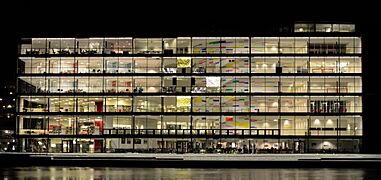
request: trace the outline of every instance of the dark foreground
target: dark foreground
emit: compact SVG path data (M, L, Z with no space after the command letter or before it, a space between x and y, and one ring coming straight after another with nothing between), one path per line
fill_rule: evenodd
M91 167L145 167L190 168L280 168L370 168L381 167L381 155L357 154L142 154L128 153L88 154L72 153L68 154L62 153L46 153L42 154L28 153L0 153L0 167L15 167L38 166L62 166Z
M259 180L300 179L349 180L372 179L377 180L381 179L381 174L379 169L375 168L342 169L328 168L301 168L297 169L293 168L283 169L268 168L256 169L214 169L192 168L142 168L98 167L26 167L0 168L0 179L195 179L199 180L214 179L222 180L233 179L261 179Z

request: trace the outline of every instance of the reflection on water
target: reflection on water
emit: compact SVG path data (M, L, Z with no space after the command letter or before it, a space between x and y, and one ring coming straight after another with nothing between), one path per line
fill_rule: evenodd
M68 167L24 167L20 168L4 168L0 169L0 179L84 179L195 179L199 180L216 179L226 180L231 179L250 179L267 180L292 179L305 180L310 179L337 180L379 179L381 179L380 169L298 169L215 169L175 168L110 168Z

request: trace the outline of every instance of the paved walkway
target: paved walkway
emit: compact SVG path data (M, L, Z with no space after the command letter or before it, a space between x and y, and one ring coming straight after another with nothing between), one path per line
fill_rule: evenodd
M193 168L213 168L217 167L226 168L243 168L254 167L263 168L267 167L291 168L318 168L316 167L349 168L380 167L381 163L381 154L169 154L123 153L43 153L38 154L34 153L0 153L0 165L7 167L12 166L16 167L23 166L82 166L87 167L91 166L106 167L112 166L121 167L156 167Z
M381 154L165 154L143 153L18 153L19 154L29 155L31 157L50 157L53 159L67 158L68 159L85 159L89 158L94 159L100 158L98 159L147 159L168 160L172 160L209 161L288 161L311 160L377 160L381 161ZM9 153L13 155L17 153Z

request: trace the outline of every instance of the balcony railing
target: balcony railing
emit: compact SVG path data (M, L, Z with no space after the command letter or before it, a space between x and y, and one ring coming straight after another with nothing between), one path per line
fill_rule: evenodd
M250 135L255 136L255 135L278 136L280 135L280 129L118 129L114 128L112 129L103 129L103 134L106 135L156 135L160 136L177 135L184 135L205 136L223 136Z

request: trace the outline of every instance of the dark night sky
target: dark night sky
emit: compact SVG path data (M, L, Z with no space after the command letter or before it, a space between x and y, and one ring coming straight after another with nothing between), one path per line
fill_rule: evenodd
M280 1L262 1L234 3L216 1L212 4L205 1L192 1L174 6L169 3L142 1L138 1L133 4L122 3L114 1L105 1L101 4L94 1L82 3L78 1L64 1L63 3L41 2L16 2L14 10L4 14L5 20L4 30L8 31L10 35L3 35L7 43L2 43L6 51L6 59L2 60L3 64L13 62L17 48L16 43L18 37L65 37L88 36L120 36L137 35L170 36L176 34L180 34L184 36L196 33L201 36L210 34L215 35L220 32L233 36L272 31L279 24L289 24L295 21L303 20L310 21L336 21L360 23L367 33L375 33L374 27L379 20L374 18L377 11L372 9L372 5L365 6L348 3L336 4L331 1L320 1L316 3L302 1L293 3ZM16 69L3 66L2 77L11 78L11 74Z
M375 54L379 51L376 44L380 39L380 35L376 34L380 25L380 20L376 18L379 11L374 4L362 5L357 2L344 1L339 3L331 3L334 1L301 1L292 3L280 1L281 3L274 1L263 3L244 1L234 4L229 1L217 1L207 4L203 1L176 2L176 6L159 2L139 1L139 3L130 4L106 1L101 4L95 0L80 4L78 0L73 2L65 1L53 4L49 2L44 5L40 2L16 3L13 11L2 16L6 17L5 24L2 28L10 32L2 35L5 40L2 44L3 52L1 62L1 79L2 83L12 79L16 66L17 39L21 37L64 37L87 36L116 36L143 35L170 36L174 34L186 34L196 33L201 35L209 33L214 34L222 33L235 35L261 31L269 31L281 23L289 24L295 21L330 21L353 22L357 23L357 29L363 33L363 45L364 63L363 67L364 105L365 116L364 120L366 137L365 144L369 141L379 142L377 131L381 121L375 118L379 96L379 90L377 90L377 68L379 57ZM377 144L379 150L381 145Z

